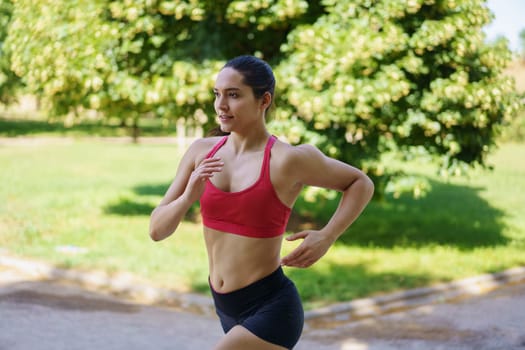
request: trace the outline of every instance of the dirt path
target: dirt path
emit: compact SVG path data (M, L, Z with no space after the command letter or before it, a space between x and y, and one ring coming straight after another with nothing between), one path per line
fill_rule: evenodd
M221 336L221 330L217 319L212 316L126 302L114 296L91 292L75 286L66 285L53 281L41 281L24 275L17 271L0 267L0 350L58 350L93 349L102 350L175 349L179 350L210 349ZM487 295L470 298L454 303L446 303L424 306L407 311L369 318L357 322L333 321L329 324L309 322L296 350L351 350L424 349L525 349L525 283L501 288Z

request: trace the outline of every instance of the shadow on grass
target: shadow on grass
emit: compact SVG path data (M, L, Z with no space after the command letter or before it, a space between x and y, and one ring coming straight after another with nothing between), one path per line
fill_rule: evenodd
M0 136L12 137L19 136L58 131L56 124L43 121L26 120L8 119L0 118ZM63 123L62 126L63 129Z
M122 128L118 126L105 125L101 123L83 123L69 127L64 126L63 122L57 121L53 122L45 120L15 119L8 119L0 118L0 136L12 137L23 136L29 136L41 134L52 133L58 136L62 136L69 133L74 133L90 135L112 136L118 134Z
M149 203L145 202L140 202L133 199L127 198L120 198L120 199L104 207L104 213L109 214L127 216L137 216L150 215L153 210L155 206Z
M419 247L429 245L450 245L466 250L478 247L501 245L506 244L507 238L502 235L504 224L502 211L490 205L479 193L482 189L429 180L433 189L425 198L417 199L408 196L397 199L389 198L383 201L371 202L349 231L340 237L336 244L382 247ZM287 229L294 232L309 228L318 228L328 221L338 204L338 199L308 203L301 197L297 202ZM144 184L133 188L134 195L130 198L123 197L105 207L107 213L126 216L135 215L150 215L156 203L147 202L141 197L154 196L163 196L169 185ZM185 219L197 223L199 219L199 206L196 202Z
M155 185L148 184L135 186L132 190L133 194L132 196L124 196L108 204L103 209L106 214L120 215L125 216L149 216L158 203L152 204L151 201L146 201L140 197L155 196L163 196L170 185L169 184Z
M109 124L105 121L81 121L77 124L70 126L65 126L63 122L59 121L53 121L29 119L6 118L5 116L0 115L0 136L6 137L33 136L41 134L53 134L57 136L75 135L90 136L130 136L131 132L129 127L121 125ZM147 119L139 121L140 134L143 136L159 136L172 135L175 131L174 127L164 127L157 121L151 121Z
M153 185L151 184L135 186L133 189L133 192L138 195L145 196L163 196L166 192L170 185L171 184L167 183L166 184L158 185Z
M336 244L383 247L418 247L428 245L452 245L462 249L473 249L477 247L503 245L508 241L502 234L504 226L503 220L504 212L492 206L478 194L483 189L438 182L430 180L432 190L426 197L419 199L404 197L397 199L389 198L381 202L377 201L371 202L348 232L340 237ZM306 203L302 200L297 202L300 212L312 213L305 223L295 217L295 226L289 227L292 231L300 230L304 226L317 228L327 221L337 205L338 199L324 202L321 209L317 204Z
M108 214L126 216L149 216L158 204L150 201L146 201L140 197L156 196L161 197L164 195L170 184L158 185L154 185L148 184L136 186L132 189L134 195L130 197L122 197L117 200L110 203L103 208L104 213ZM186 215L185 220L193 222L200 222L199 214L200 212L199 202L194 203Z

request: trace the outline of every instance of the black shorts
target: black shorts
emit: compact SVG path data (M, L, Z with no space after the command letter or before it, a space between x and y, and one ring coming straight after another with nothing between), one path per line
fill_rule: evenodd
M265 341L291 349L297 343L302 332L304 321L304 313L299 295L293 282L284 275L281 266L275 272L241 289L228 293L219 293L214 291L210 282L210 287L213 297L217 314L220 318L221 324L225 333L235 326L240 325Z

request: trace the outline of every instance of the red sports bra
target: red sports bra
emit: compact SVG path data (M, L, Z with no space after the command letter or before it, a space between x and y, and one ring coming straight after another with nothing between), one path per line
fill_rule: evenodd
M271 182L269 169L271 149L276 140L276 136L271 136L266 144L263 161L259 178L254 184L243 190L236 192L226 192L216 187L207 179L205 189L200 199L201 214L204 226L220 231L255 238L266 238L275 237L284 233L291 211L278 197ZM228 136L224 136L212 149L208 154L206 158L212 157L227 140Z

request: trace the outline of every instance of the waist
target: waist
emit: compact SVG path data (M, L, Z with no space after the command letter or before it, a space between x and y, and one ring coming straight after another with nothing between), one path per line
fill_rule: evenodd
M216 307L224 311L229 311L228 313L234 314L241 311L251 304L258 300L268 297L282 288L286 283L290 283L290 280L286 277L280 265L274 272L242 288L226 293L221 293L215 290L209 278L209 285Z
M208 255L211 282L217 292L221 292L237 290L258 280L268 275L276 269L280 264L280 254L283 235L272 238L251 238L222 232L205 227L204 230L204 238Z

